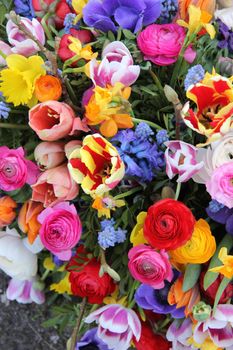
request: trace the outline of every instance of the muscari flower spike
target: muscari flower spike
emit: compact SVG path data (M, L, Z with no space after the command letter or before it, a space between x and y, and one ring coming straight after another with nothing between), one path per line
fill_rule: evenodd
M9 117L10 109L10 108L7 103L6 103L2 101L0 101L0 119L7 119Z
M172 22L173 18L176 16L178 9L178 1L176 0L163 0L161 3L161 13L160 17L161 23L168 23Z
M75 29L79 29L79 24L74 24L74 19L75 21L76 15L73 13L68 13L65 17L63 24L64 24L64 31L67 35L68 34L70 33L70 29L74 28Z
M125 241L126 237L126 233L127 231L120 228L120 227L116 229L114 227L115 222L114 218L109 220L103 220L101 223L101 227L102 231L99 231L98 236L98 242L100 246L104 249L115 246L116 243L121 243Z
M194 66L189 69L184 81L185 90L187 91L191 85L193 85L199 82L204 78L205 72L203 66L199 64Z

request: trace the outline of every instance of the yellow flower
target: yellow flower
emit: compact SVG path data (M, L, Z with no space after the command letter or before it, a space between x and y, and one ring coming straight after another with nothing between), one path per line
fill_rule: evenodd
M103 303L108 305L111 304L121 304L122 306L126 306L127 304L127 296L122 297L119 299L118 300L119 294L119 289L117 286L114 291L110 296L106 297L103 299Z
M193 337L192 337L188 339L188 343L191 345L192 345L196 348L200 350L223 350L223 349L218 347L218 346L214 344L212 340L208 337L202 344L199 344L194 341Z
M113 210L113 212L116 208L121 207L125 205L125 201L123 200L115 200L113 196L108 195L104 197L98 196L96 196L92 205L92 208L96 209L98 212L98 217L105 216L106 218L110 218L111 216L111 210Z
M42 58L38 56L32 56L28 58L21 55L15 54L7 56L6 60L8 68L2 70L0 74L0 92L2 92L7 102L13 103L15 107L21 104L26 104L30 107L36 103L37 101L34 94L35 84L36 80L42 75L46 75L46 71L43 66L44 62Z
M72 36L68 36L70 37L68 38L71 43L68 47L73 52L80 58L82 58L88 61L92 59L97 57L98 53L93 53L91 46L92 45L85 45L83 48L81 42L79 39Z
M229 279L233 277L233 256L227 254L227 249L226 247L222 247L219 253L218 259L224 264L221 266L215 267L211 269L208 270L212 272L220 273Z
M209 13L200 9L200 8L193 5L190 5L188 10L189 14L189 21L188 23L183 20L178 20L177 23L182 26L188 28L188 34L189 36L195 34L197 34L203 27L207 31L210 36L212 40L215 36L216 32L214 28L214 26L209 23L212 17Z
M132 231L130 238L130 242L133 243L133 246L136 246L140 244L148 243L144 236L143 231L143 227L145 219L147 215L147 212L140 212L137 217L137 222L135 226Z
M50 289L51 291L53 290L59 294L63 294L66 293L70 295L72 294L71 290L71 286L69 280L69 272L67 272L65 276L65 277L62 278L58 283L54 283L50 285Z
M75 24L82 18L83 14L83 10L86 5L87 5L88 1L89 0L72 0L72 6L76 13L78 14L74 21L74 25Z
M170 257L177 263L185 264L189 263L193 264L198 263L204 263L208 261L214 254L216 249L216 244L215 239L211 232L209 224L204 220L200 218L195 224L193 233L191 239L184 245L174 250L170 251Z
M58 269L57 267L52 260L52 258L51 257L47 257L47 259L46 257L43 263L43 265L46 270L53 271L55 270L60 271L64 271L65 268L65 264L61 266Z

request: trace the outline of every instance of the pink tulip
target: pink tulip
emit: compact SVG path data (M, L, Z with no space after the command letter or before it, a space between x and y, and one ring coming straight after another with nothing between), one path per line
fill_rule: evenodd
M64 144L63 142L43 142L39 144L38 144L36 148L35 147L34 156L36 161L41 170L45 170L56 167L57 166L64 162L65 159Z
M12 20L8 20L6 26L6 30L8 37L9 43L13 46L12 53L19 54L28 57L40 51L40 49L34 40L27 37L20 31L18 27ZM33 18L31 21L27 18L21 17L21 22L24 27L43 45L45 44L45 36L44 31L42 26L37 19Z
M47 170L40 175L36 183L32 187L33 192L32 193L32 200L43 203L45 207L51 206L63 201L68 200L72 200L78 195L79 189L78 185L73 181L70 175L66 163L55 168Z
M170 350L189 350L193 349L193 347L189 345L189 340L192 335L192 325L193 327L192 321L188 318L183 320L185 321L180 322L180 320L174 320L169 327L167 331L166 337L171 343L172 341L172 349Z
M15 300L19 303L26 304L34 302L37 304L41 304L45 302L45 297L44 292L40 290L40 287L38 290L37 284L37 280L35 277L29 280L19 280L15 278L12 278L9 283L6 293L7 299L10 300Z
M137 79L140 73L140 67L137 65L133 65L133 59L128 49L122 42L118 41L114 41L106 46L104 50L102 56L102 60L100 64L96 59L90 60L90 76L94 84L103 87L109 84L113 86L116 82L120 82L127 86L132 85Z
M13 53L10 46L1 40L0 41L0 51L4 52L2 53L5 54L7 56ZM0 55L0 66L5 66L6 64L6 62L4 58Z
M82 141L78 140L73 140L69 142L65 145L64 150L67 158L69 158L70 154L76 149L79 147L81 148L82 144Z
M29 124L31 128L35 131L40 139L46 141L56 141L64 137L68 136L71 132L73 128L73 124L75 120L75 116L74 112L70 106L65 103L56 101L48 101L38 104L29 111Z

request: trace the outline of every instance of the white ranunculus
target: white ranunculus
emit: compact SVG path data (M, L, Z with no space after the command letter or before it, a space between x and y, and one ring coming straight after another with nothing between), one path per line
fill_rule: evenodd
M31 278L36 275L37 271L37 255L28 250L25 246L20 236L16 230L7 228L6 231L0 231L0 268L8 275L13 278L16 278L20 280L26 280Z
M229 29L233 29L233 5L232 7L224 8L220 10L215 11L215 18L219 18L225 25L227 25Z

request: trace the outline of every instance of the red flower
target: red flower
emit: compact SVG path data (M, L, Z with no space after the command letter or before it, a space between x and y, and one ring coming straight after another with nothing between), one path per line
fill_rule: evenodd
M83 247L79 247L76 252L75 256L72 257L67 267L67 270L70 271L69 280L71 284L71 288L73 295L81 297L87 297L89 303L94 304L102 304L104 298L113 292L115 288L115 284L109 275L105 273L103 277L99 277L100 263L94 258L88 259L84 250Z
M183 245L191 238L195 223L195 219L190 209L181 202L171 199L165 199L159 201L150 207L148 210L144 225L144 235L147 240L152 247L159 249L171 250Z
M144 322L141 323L142 326L142 330L140 339L138 342L134 340L134 344L135 344L137 350L153 350L157 349L162 350L169 350L170 348L170 343L160 335L154 333L151 328L149 324L150 323Z
M85 44L89 42L93 39L93 37L92 33L88 30L81 30L71 29L70 32L70 34L64 34L62 37L59 45L58 54L62 61L65 61L69 59L74 56L75 56L75 53L69 49L69 45L71 44L69 37L72 36L80 40L82 44Z
M207 290L204 290L204 285L203 287L204 279L204 278L206 271L202 271L201 275L200 276L200 289L203 295L207 300L210 305L213 305L214 303L216 294L219 286L224 276L219 274L217 279L210 286ZM232 284L228 284L228 285L223 292L221 297L219 303L222 304L226 303L228 300L229 299L233 297L233 286Z
M59 30L60 29L64 27L63 23L65 18L68 13L70 13L74 12L68 5L66 1L67 0L60 0L57 5L55 11L56 15L55 20L56 26Z

